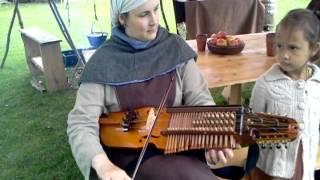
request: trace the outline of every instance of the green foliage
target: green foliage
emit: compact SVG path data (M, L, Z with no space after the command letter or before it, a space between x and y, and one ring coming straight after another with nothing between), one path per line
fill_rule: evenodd
M284 17L289 10L297 8L303 8L307 7L308 3L312 0L276 0L277 4L276 5L275 22L275 25Z
M19 26L16 19L11 36L10 50L4 68L0 70L0 155L0 179L81 179L82 177L72 156L68 143L66 133L66 125L67 115L73 106L76 90L69 90L61 92L51 93L40 93L33 89L30 84L30 74L25 61L24 49L19 31ZM93 1L78 0L70 1L70 25L67 20L68 12L63 3L58 5L59 10L64 20L75 43L76 47L81 48L89 46L86 36L90 31L92 23L94 22L93 5ZM20 4L20 11L25 28L35 26L45 30L62 39L62 50L70 49L66 43L60 31L47 3L37 4ZM12 15L13 5L0 5L0 52L1 62L5 51L6 38L10 22ZM96 24L103 31L110 32L109 1L101 0L97 0L97 13L99 20ZM278 17L292 7L286 5L300 3L296 6L304 7L308 0L298 0L293 3L289 0L278 0L278 6L280 9ZM172 1L165 0L164 5L171 32L175 32L175 25L172 7ZM217 104L224 104L225 102L220 94L222 88L212 89L213 96ZM249 100L252 84L244 88L243 96L245 97L244 103L247 104Z

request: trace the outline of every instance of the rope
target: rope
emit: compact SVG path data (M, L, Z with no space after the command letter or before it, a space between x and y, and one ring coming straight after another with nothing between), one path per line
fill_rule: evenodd
M96 8L96 1L94 0L94 16L96 21L98 21L97 13Z
M70 16L70 11L69 0L67 0L66 3L66 7L65 7L67 10L68 23L69 27L71 23Z
M96 0L94 0L93 8L94 12L94 19L91 26L91 31L89 32L93 33L94 32L94 28L96 24L99 20L97 15Z
M67 42L71 48L75 53L79 61L78 62L75 67L75 70L73 71L71 80L70 84L71 86L75 78L77 71L81 69L81 67L83 67L85 63L85 62L84 58L81 52L81 55L78 50L76 48L68 31L57 9L57 7L54 1L55 0L47 0L49 1L49 5L59 26L59 27Z

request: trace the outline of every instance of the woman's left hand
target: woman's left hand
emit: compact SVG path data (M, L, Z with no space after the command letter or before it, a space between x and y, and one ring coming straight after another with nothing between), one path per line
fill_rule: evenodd
M227 149L217 150L211 149L206 151L205 153L205 157L208 163L215 165L215 164L220 162L225 164L229 160L234 156L233 150L231 149L225 148Z

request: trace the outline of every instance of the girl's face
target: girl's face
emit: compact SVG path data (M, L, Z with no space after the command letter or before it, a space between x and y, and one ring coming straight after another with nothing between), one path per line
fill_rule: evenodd
M281 68L287 75L293 79L306 79L308 75L306 67L308 61L309 61L310 57L314 55L316 51L314 49L316 48L311 48L309 43L304 37L303 31L298 28L288 28L284 26L280 26L277 31L276 35L277 57Z
M148 0L148 1L135 9L129 12L127 17L120 15L119 20L121 24L125 27L125 31L128 36L135 39L142 41L149 41L155 39L157 32L159 24L159 19L158 10L159 4L158 0Z

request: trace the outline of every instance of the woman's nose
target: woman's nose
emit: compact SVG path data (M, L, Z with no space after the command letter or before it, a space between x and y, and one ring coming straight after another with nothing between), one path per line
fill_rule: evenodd
M157 25L158 23L159 18L157 13L151 13L150 16L150 23L148 24L153 25Z

